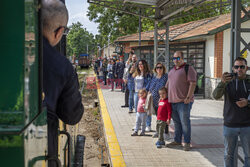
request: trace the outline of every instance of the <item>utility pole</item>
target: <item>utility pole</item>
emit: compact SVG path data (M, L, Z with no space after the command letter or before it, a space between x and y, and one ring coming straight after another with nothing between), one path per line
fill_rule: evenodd
M141 59L141 9L140 7L139 13L140 17L139 15L139 56Z
M87 55L88 53L88 43L87 45Z
M108 53L107 57L111 56L110 55L110 36L108 36Z

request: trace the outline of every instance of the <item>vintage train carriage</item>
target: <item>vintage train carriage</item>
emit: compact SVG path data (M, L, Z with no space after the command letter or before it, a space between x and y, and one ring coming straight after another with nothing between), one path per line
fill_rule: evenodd
M46 108L43 108L42 103L42 45L40 14L40 0L19 0L14 2L7 0L1 0L0 10L1 18L1 25L0 30L1 34L0 45L1 54L0 59L0 77L1 79L0 86L0 148L1 166L16 166L20 167L43 166L47 166L47 152L48 148L47 133L47 121ZM77 133L75 127L71 127L61 124L59 131L57 131L65 137L60 136L59 147L59 153L60 157L55 158L59 166L64 165L71 166L75 161L72 159L77 159L77 164L81 165L82 159L74 156L75 151L73 151ZM81 136L78 138L83 142L83 137ZM80 151L79 157L82 156ZM82 145L80 148L83 149Z

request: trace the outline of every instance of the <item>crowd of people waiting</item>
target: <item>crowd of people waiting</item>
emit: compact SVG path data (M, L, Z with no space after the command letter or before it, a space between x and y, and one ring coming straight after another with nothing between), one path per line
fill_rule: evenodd
M103 81L104 85L110 85L111 87L111 91L114 91L114 87L120 87L122 92L124 92L124 88L125 89L123 80L122 80L125 67L125 64L123 60L125 58L121 57L120 58L119 60L114 59L116 58L109 59L105 58L101 59L102 58L97 59L94 64L94 70L97 75L99 80Z
M111 90L114 91L114 81L117 85L121 85L121 89L125 94L125 105L120 107L129 107L128 113L136 112L136 123L131 136L144 136L146 132L151 132L152 114L157 116L156 128L156 132L152 137L159 137L156 143L157 149L165 145L165 139L169 137L168 127L172 118L174 125L174 141L166 145L168 147L183 147L184 152L191 149L190 145L191 139L191 130L190 113L194 100L194 93L196 85L197 74L194 68L190 65L184 62L183 52L178 51L173 54L174 67L167 74L165 65L160 62L156 63L153 70L151 71L146 60L137 60L137 56L131 51L128 59L125 63L121 57L120 61L110 60L107 65L105 58L98 66L95 66L95 72L103 71L103 78L105 85L107 75L111 85ZM213 92L213 98L218 99L224 95L225 101L223 114L224 120L224 125L223 130L225 150L224 159L224 167L233 167L237 162L235 151L238 144L238 138L240 138L245 156L244 163L244 167L250 167L250 90L250 76L246 74L248 68L246 59L239 57L235 59L232 69L233 73L224 72L221 81ZM182 144L182 139L184 139L184 144ZM137 133L141 130L140 134Z
M150 132L151 130L152 114L157 116L157 120L156 133L152 136L158 139L156 145L159 149L165 144L164 139L169 138L169 132L168 127L172 118L174 121L176 132L175 142L168 144L169 147L181 146L181 137L184 136L185 141L184 148L185 151L190 150L191 127L190 124L190 112L193 101L193 94L196 83L196 72L192 66L188 66L189 70L188 74L182 72L185 65L182 52L176 52L173 59L175 64L174 73L178 73L182 77L177 77L176 74L166 73L166 68L164 64L160 62L156 63L155 68L151 71L146 60L137 60L137 57L132 50L126 62L125 63L123 57L120 57L120 60L110 59L99 59L95 61L94 69L98 76L103 81L104 85L110 85L111 91L113 91L115 86L119 86L124 93L125 91L125 105L120 107L129 107L128 113L136 112L136 125L132 128L133 132L130 136L137 136L140 129L141 131L140 136L145 135L145 132ZM172 110L178 110L177 114L172 114ZM175 103L176 104L173 108L170 103ZM171 80L167 79L171 76ZM186 114L182 114L184 110ZM179 83L179 78L182 80Z

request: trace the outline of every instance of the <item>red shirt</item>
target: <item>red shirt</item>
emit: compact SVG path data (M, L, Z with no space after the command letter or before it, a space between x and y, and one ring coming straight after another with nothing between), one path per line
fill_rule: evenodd
M171 108L171 104L169 103L167 98L163 100L161 100L159 101L157 115L157 120L161 120L166 122L166 121L171 119L172 110Z

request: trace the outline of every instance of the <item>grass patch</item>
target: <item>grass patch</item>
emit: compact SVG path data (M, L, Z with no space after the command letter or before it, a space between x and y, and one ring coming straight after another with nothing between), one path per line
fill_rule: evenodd
M99 108L97 107L98 108L94 108L93 113L94 116L98 116L99 114Z

